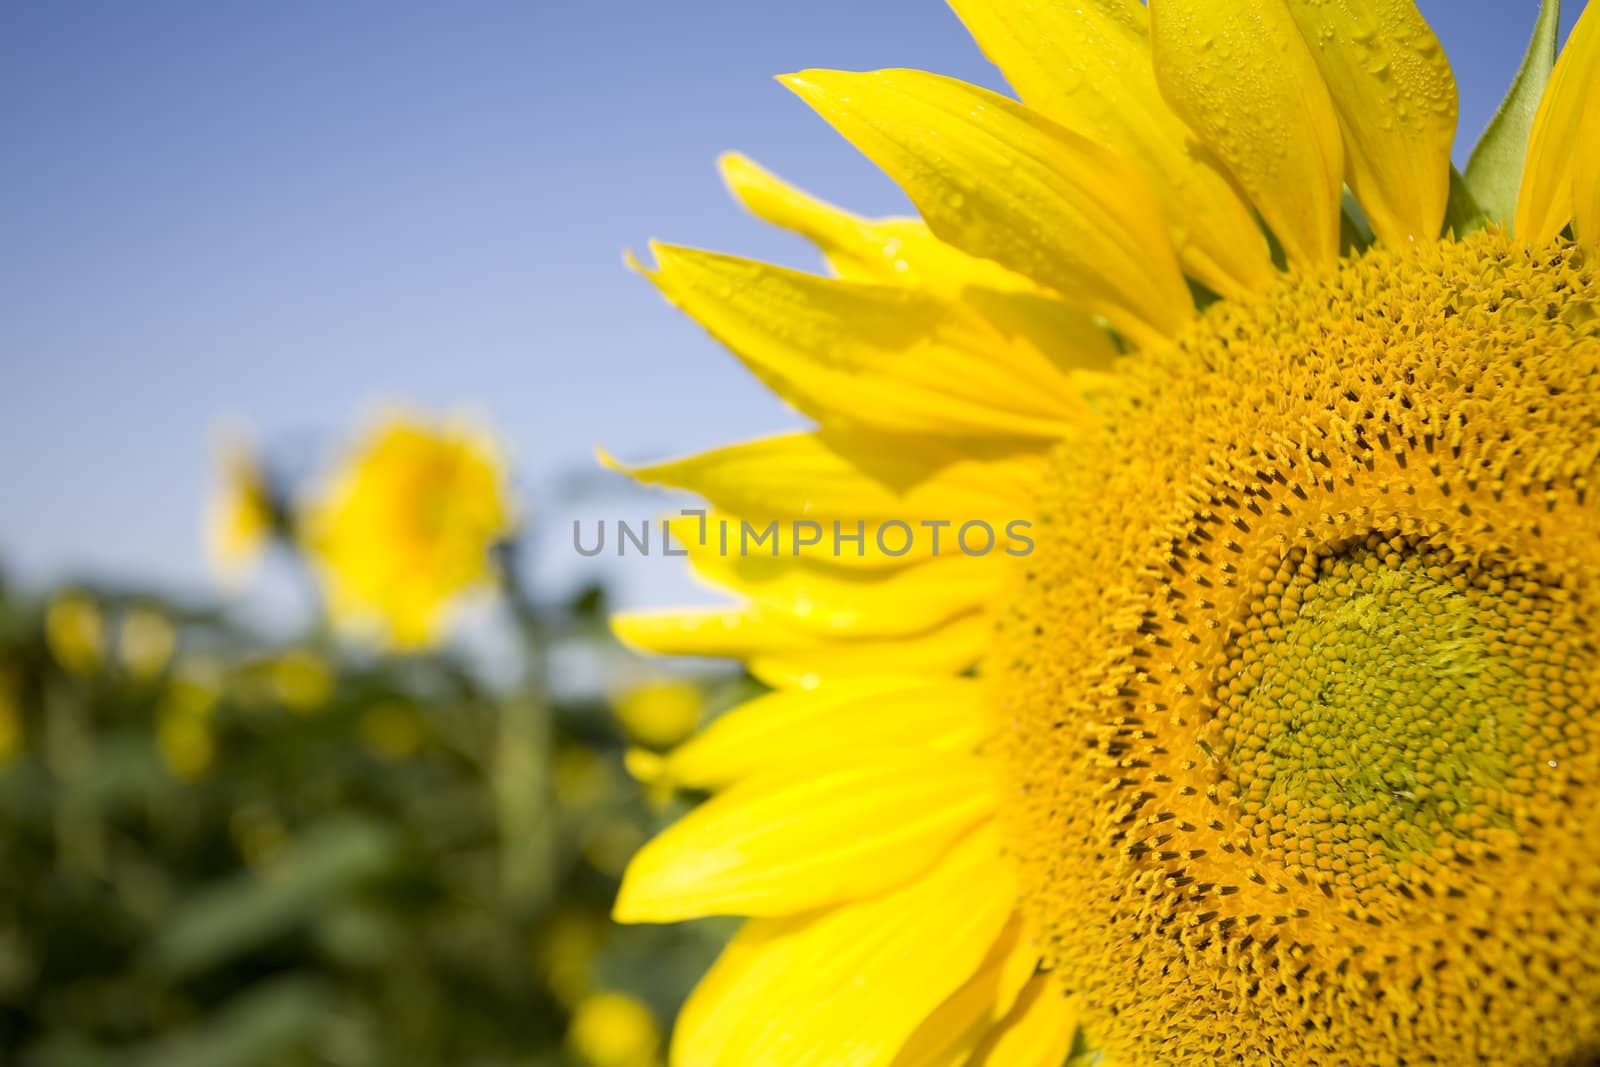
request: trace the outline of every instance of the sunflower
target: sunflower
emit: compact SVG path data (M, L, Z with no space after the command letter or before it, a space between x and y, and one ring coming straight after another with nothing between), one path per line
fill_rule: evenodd
M207 554L212 570L225 581L237 582L245 578L266 550L281 523L280 512L269 478L253 451L240 440L231 438L223 442L218 455L220 482L206 508L204 533Z
M505 466L494 444L482 430L466 424L438 423L406 413L393 413L372 427L335 473L322 495L307 508L301 533L307 551L322 582L331 618L343 628L371 635L400 650L425 647L438 641L453 610L469 596L494 589L496 576L492 551L515 530Z
M1451 168L1458 97L1438 40L1407 0L952 0L1021 101L919 71L807 71L781 80L904 188L921 219L862 220L808 196L737 156L723 160L732 191L753 213L814 241L832 269L827 278L683 247L656 246L649 278L816 427L630 471L641 482L696 492L708 507L675 526L698 572L740 598L732 607L619 616L624 640L654 653L735 656L772 689L640 769L707 799L636 855L615 908L627 923L749 916L682 1010L671 1048L675 1065L919 1065L1585 1063L1600 1057L1600 861L1585 843L1600 792L1600 498L1600 14L1587 10L1552 73L1558 12L1547 4L1522 73L1463 176ZM972 527L1024 533L1002 552L967 542Z

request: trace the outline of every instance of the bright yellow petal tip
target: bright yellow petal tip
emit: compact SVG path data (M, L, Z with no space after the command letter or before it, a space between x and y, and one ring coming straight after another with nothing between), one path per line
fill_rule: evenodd
M630 864L616 900L613 916L620 922L670 922L710 915L790 915L876 893L909 880L934 862L961 833L994 809L987 766L971 756L955 755L925 760L872 762L825 772L753 778L719 794L651 841Z
M1457 126L1458 102L1454 76L1441 45L1412 0L1346 0L1338 5L1314 0L1289 0L1288 6L1332 95L1343 136L1348 182L1378 238L1392 244L1434 240L1440 235L1449 194L1452 149Z
M1582 209L1587 216L1595 203L1593 154L1595 141L1600 140L1600 16L1595 5L1586 6L1555 66L1533 126L1516 213L1515 232L1528 245L1541 245L1556 238Z
M1157 76L1166 99L1245 190L1294 263L1321 267L1335 262L1339 254L1339 215L1344 169L1344 155L1337 113L1325 80L1283 0L1152 0L1150 10Z
M779 79L901 185L936 235L965 252L988 259L1090 307L1141 343L1151 343L1178 330L1194 313L1158 203L1145 181L1109 150L985 89L918 71L888 70L865 73L808 69Z

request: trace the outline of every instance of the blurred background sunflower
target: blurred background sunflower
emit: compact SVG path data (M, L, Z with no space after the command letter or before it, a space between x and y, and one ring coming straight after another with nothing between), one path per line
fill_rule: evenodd
M0 213L0 859L0 1063L25 1067L318 1065L644 1067L665 1063L678 1010L736 929L727 918L620 927L610 918L625 871L646 843L737 772L814 751L814 730L754 740L722 713L758 698L777 716L795 713L736 663L645 660L617 644L606 622L616 610L711 598L670 558L575 552L573 524L647 520L676 506L595 468L597 442L628 458L680 452L806 425L694 325L661 312L659 295L617 262L621 250L656 232L811 270L811 245L726 208L713 161L731 147L872 217L908 214L904 194L769 80L794 69L921 68L1009 93L955 17L923 1L655 5L629 2L602 12L580 3L221 8L199 4L11 6L0 12L0 127L9 150ZM1513 83L1540 5L1433 0L1419 4L1450 57L1459 94L1458 165ZM724 173L757 214L822 217L743 156L724 158ZM669 250L659 280L681 304L728 280ZM1182 265L1219 293L1252 270L1215 249ZM1053 1055L1052 1031L984 1045L997 1065ZM1045 1014L1041 990L992 967L1020 1015ZM1540 29L1551 53L1584 9L1571 1ZM914 708L928 695L900 684L854 698ZM624 917L665 917L672 909L635 891ZM954 714L940 735L953 751L971 740ZM1482 186L1486 205L1514 205L1516 188ZM735 1062L778 1062L747 1045ZM1369 196L1372 231L1390 222Z

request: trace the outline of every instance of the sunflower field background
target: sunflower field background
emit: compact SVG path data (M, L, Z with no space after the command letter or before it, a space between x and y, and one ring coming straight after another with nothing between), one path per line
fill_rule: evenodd
M131 586L76 582L38 591L0 582L0 1063L40 1067L270 1067L307 1064L649 1067L659 1062L663 1028L725 934L717 924L624 930L608 920L620 873L637 846L679 809L672 797L647 794L626 775L624 759L678 742L706 714L749 688L726 673L660 675L616 646L606 628L607 594L598 584L550 601L513 581L520 526L488 533L472 524L501 478L460 486L438 462L453 440L428 420L390 418L372 436L407 448L358 450L346 475L365 485L363 504L317 529L354 543L318 568L307 531L319 502L299 502L238 448L228 451L208 520L216 570L229 581L270 555L331 595L416 537L454 544L470 580L435 595L425 584L452 569L436 558L385 573L387 601L356 600L377 632L353 632L340 617L315 617L303 631L242 623L227 592L194 601ZM476 594L502 641L486 666L481 638L454 642L447 614L460 594Z

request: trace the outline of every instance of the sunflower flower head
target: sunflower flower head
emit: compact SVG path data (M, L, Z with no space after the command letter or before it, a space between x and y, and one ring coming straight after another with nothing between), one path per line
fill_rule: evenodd
M178 643L178 632L173 622L165 613L152 606L135 606L124 612L118 630L116 642L118 658L123 668L133 678L144 681L157 677L168 667Z
M635 997L623 993L605 992L591 995L577 1005L568 1031L567 1044L580 1062L590 1067L657 1067L657 1052L661 1042L660 1030L649 1008Z
M272 693L290 712L302 715L314 715L324 710L337 682L333 665L322 655L310 649L294 647L275 658L268 667Z
M699 721L705 700L700 687L690 680L664 677L634 684L616 695L611 701L614 715L631 741L655 750L675 745L692 733Z
M106 620L101 607L89 593L79 590L66 590L51 598L44 615L44 635L46 644L56 662L68 672L81 675L93 674L102 665L106 652Z
M268 476L255 454L239 440L228 440L219 451L219 482L205 512L205 547L213 571L225 581L236 582L243 579L260 559L280 525L280 510L276 505Z
M426 648L440 638L452 610L470 595L491 590L496 580L492 550L514 532L514 519L503 459L484 432L463 424L438 424L410 415L394 414L375 424L344 462L306 516L302 537L322 582L330 616L340 627L375 637L398 649Z
M1600 15L1587 10L1551 72L1556 20L1547 9L1523 75L1463 176L1451 168L1457 116L1455 77L1435 36L1408 0L953 1L1019 100L918 71L807 71L782 80L904 188L921 218L861 220L793 188L739 156L723 160L730 187L750 210L815 242L831 269L820 276L681 247L657 246L648 276L816 428L630 471L640 481L699 493L712 521L775 530L776 549L752 552L682 530L693 568L739 598L730 607L619 616L618 635L656 653L735 656L772 689L648 762L649 775L711 796L636 855L615 904L621 921L749 917L682 1011L671 1046L675 1065L1062 1067L1062 1063L1340 1065L1588 1063L1600 1055L1600 863L1582 843L1600 793L1600 502Z
M210 666L183 664L179 669L157 712L155 740L157 749L169 773L181 781L197 781L208 775L215 763L217 744L215 714L221 694L219 681Z

